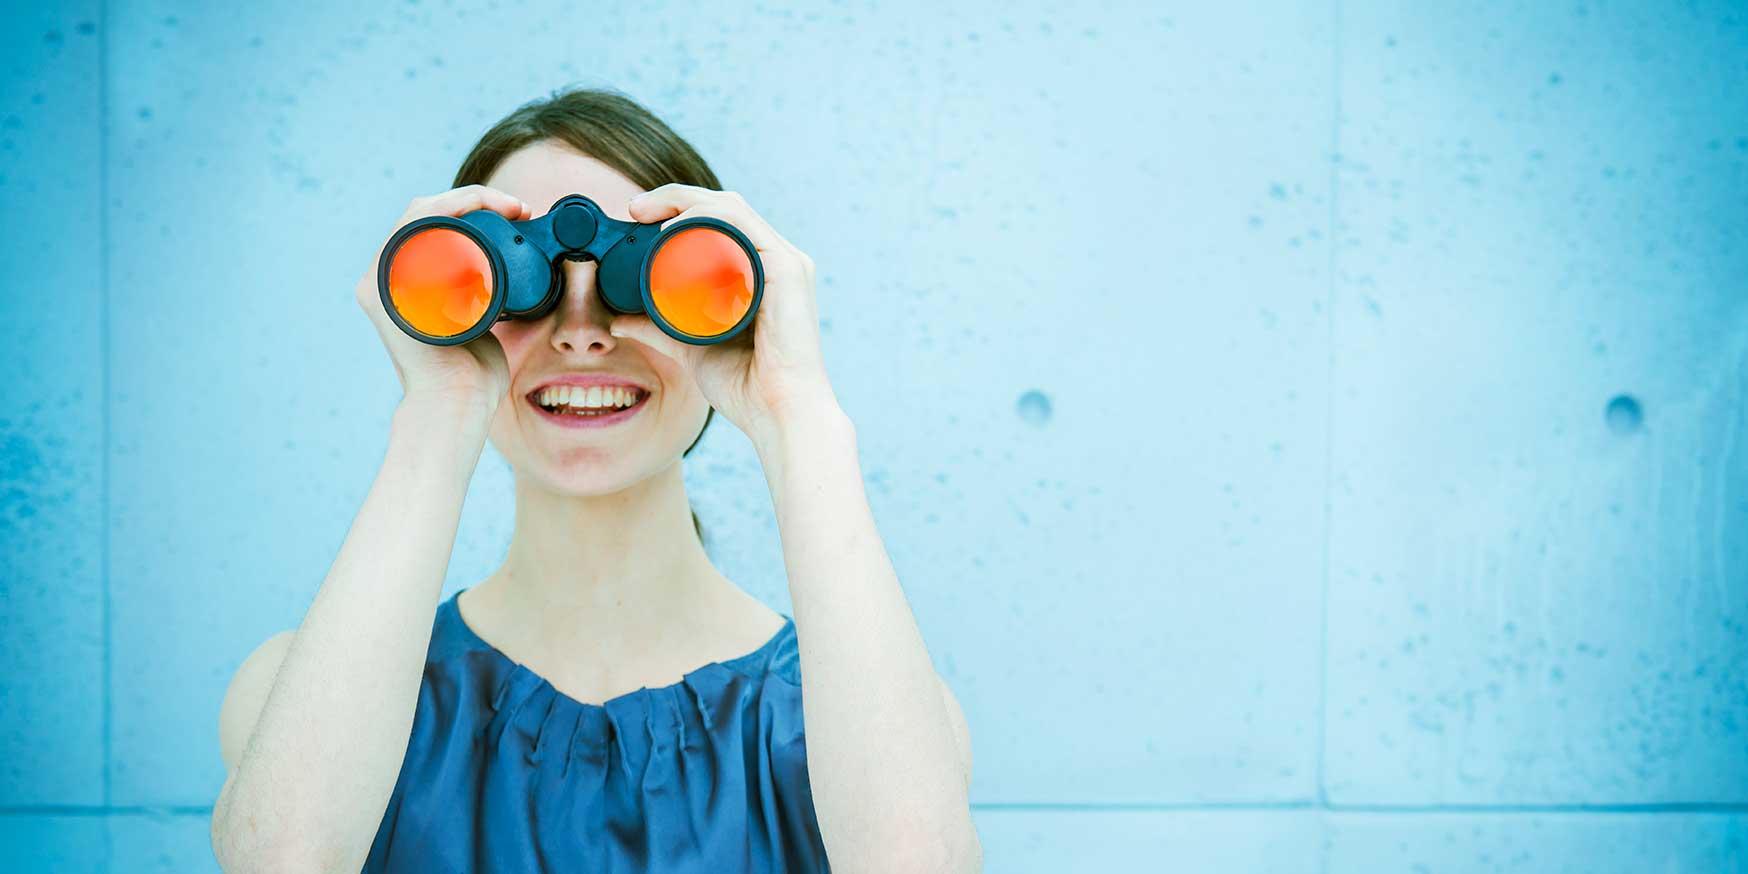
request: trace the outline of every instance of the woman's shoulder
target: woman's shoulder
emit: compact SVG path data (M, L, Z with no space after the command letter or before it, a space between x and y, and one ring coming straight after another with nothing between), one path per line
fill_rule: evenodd
M800 685L800 667L798 645L795 625L791 616L773 611L777 624L775 631L770 631L762 644L741 656L716 663L754 678L774 677L796 687Z
M431 663L443 663L465 655L470 652L484 651L491 647L470 631L460 614L457 602L460 593L458 592L440 601L437 607L428 648L427 661Z

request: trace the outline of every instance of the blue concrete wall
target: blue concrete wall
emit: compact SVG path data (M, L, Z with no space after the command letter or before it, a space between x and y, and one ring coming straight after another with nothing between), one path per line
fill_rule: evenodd
M5 398L0 420L0 854L8 871L213 871L206 818L222 778L215 721L225 682L251 647L303 614L370 483L399 388L351 289L408 198L441 190L475 136L515 104L570 82L622 88L666 118L787 237L816 258L828 367L859 432L874 511L940 668L958 693L975 734L975 808L991 871L1748 871L1748 13L1733 2L1176 4L704 4L633 14L625 4L81 3L6 5L0 112ZM750 445L732 427L715 428L688 463L688 482L722 570L778 609L789 609L771 506ZM509 536L509 477L488 452L465 511L447 591L489 573Z

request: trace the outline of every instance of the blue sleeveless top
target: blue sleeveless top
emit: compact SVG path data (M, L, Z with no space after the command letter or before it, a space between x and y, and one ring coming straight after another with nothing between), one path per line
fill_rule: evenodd
M477 636L461 618L454 595L437 609L408 750L363 872L812 872L829 870L812 803L806 767L798 652L792 618L757 651L695 669L671 686L640 689L591 705L566 695Z

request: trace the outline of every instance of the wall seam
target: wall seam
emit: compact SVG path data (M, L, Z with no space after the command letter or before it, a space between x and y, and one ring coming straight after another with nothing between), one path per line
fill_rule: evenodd
M97 0L99 178L99 225L98 234L100 382L99 390L102 425L100 464L101 520L99 562L101 585L102 682L101 697L102 798L106 810L113 809L112 655L112 608L110 555L112 418L111 391L110 260L109 101L109 10L107 0ZM114 860L112 842L105 828L102 861L106 871Z
M1159 802L1135 803L1019 802L972 803L971 807L979 812L1192 813L1271 813L1314 812L1322 814L1350 814L1412 816L1434 815L1475 816L1504 815L1625 815L1700 814L1748 816L1748 802L1684 802L1595 804L1572 803L1527 804L1446 804L1424 805L1363 804L1321 804L1309 801L1274 802L1182 803ZM211 817L212 805L50 805L0 806L0 817L58 816L62 817L135 815Z
M1322 553L1321 557L1318 692L1314 799L1320 813L1318 867L1323 873L1329 870L1330 841L1325 823L1330 806L1327 788L1326 760L1328 747L1330 574L1332 543L1335 396L1336 392L1336 298L1338 285L1339 207L1339 185L1342 67L1342 0L1331 0L1331 106L1328 175L1326 333L1325 456L1324 460Z

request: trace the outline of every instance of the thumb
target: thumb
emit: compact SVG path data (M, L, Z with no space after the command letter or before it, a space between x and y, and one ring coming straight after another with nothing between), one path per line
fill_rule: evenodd
M630 339L649 347L661 354L675 360L690 371L694 363L694 357L698 350L697 346L676 340L660 330L647 315L628 314L615 316L610 321L608 329L612 336Z

